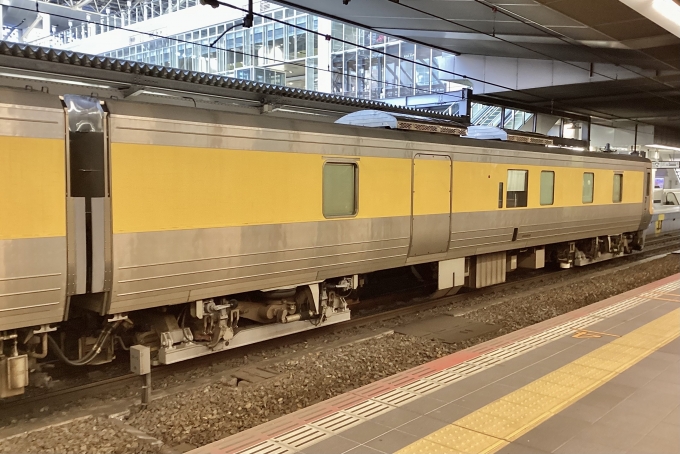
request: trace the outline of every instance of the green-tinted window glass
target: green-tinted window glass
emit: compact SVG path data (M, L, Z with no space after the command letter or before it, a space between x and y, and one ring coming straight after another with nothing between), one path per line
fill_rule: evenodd
M622 195L623 175L621 174L614 174L613 189L613 202L617 203L622 201Z
M553 205L554 201L554 184L555 176L554 172L550 171L541 171L540 190L540 205Z
M323 213L325 217L346 216L351 216L356 214L356 167L354 164L340 163L326 163L323 168Z
M594 185L594 174L588 172L583 174L583 179L582 202L584 203L593 203Z

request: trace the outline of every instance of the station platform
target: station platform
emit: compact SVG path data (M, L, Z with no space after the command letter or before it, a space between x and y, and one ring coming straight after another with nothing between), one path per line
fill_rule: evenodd
M366 454L515 453L528 454L555 453L680 453L680 278L679 274L475 346L363 387L194 450L190 454L330 454L337 453Z

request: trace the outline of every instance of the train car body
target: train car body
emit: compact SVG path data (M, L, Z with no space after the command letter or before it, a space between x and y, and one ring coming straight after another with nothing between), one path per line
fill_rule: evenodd
M674 189L655 189L653 192L653 213L650 224L645 233L647 238L654 237L671 233L680 230L680 188Z
M360 276L377 270L429 263L434 264L439 288L481 287L504 281L506 273L518 266L541 268L548 259L567 267L617 256L641 246L650 217L649 160L460 138L454 136L376 129L108 100L28 94L3 92L0 110L10 121L0 125L0 162L0 207L8 207L0 220L0 327L7 345L18 340L11 333L34 332L33 340L21 347L28 358L43 355L49 330L77 325L79 360L112 357L113 338L96 334L103 324L134 324L134 342L155 344L158 361L165 364L349 318L345 297L360 284ZM91 329L77 321L83 318L100 323Z

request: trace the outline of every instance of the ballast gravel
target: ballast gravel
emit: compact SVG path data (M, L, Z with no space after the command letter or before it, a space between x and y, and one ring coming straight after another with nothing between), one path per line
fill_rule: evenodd
M668 276L680 272L680 261L676 255L636 265L609 275L585 279L577 282L566 282L545 292L538 287L534 293L503 297L503 304L479 308L475 304L484 303L484 298L498 300L499 295L477 298L466 304L470 309L465 318L501 326L498 332L454 344L396 334L383 336L364 342L308 353L303 345L296 354L266 367L278 376L253 385L241 381L236 387L229 375L216 376L210 385L184 391L155 400L146 408L134 408L125 423L160 440L168 447L182 446L182 450L207 444L316 403L494 337L556 316ZM68 430L58 427L44 430L37 434L0 441L0 453L19 452L101 452L124 453L155 452L127 442L92 434L92 421L75 423ZM447 311L460 310L460 305L451 305L423 312L409 318L430 318ZM376 325L371 329L385 329L407 321L403 319L394 319ZM100 425L102 431L117 430L104 424Z
M161 452L162 445L139 439L122 431L120 426L107 418L95 417L87 417L63 424L15 436L4 440L0 439L0 454L95 454L153 454Z

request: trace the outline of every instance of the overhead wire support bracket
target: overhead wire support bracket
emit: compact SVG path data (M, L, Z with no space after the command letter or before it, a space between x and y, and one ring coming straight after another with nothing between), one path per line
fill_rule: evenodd
M249 0L248 3L248 12L243 21L243 27L246 28L251 28L253 25L254 20L253 5L253 0Z
M248 0L248 10L246 15L243 19L242 27L246 28L252 28L254 21L254 17L253 0ZM208 5L215 9L221 5L230 6L217 0L200 0L201 5ZM219 37L223 36L224 33ZM218 38L215 42L217 42Z

